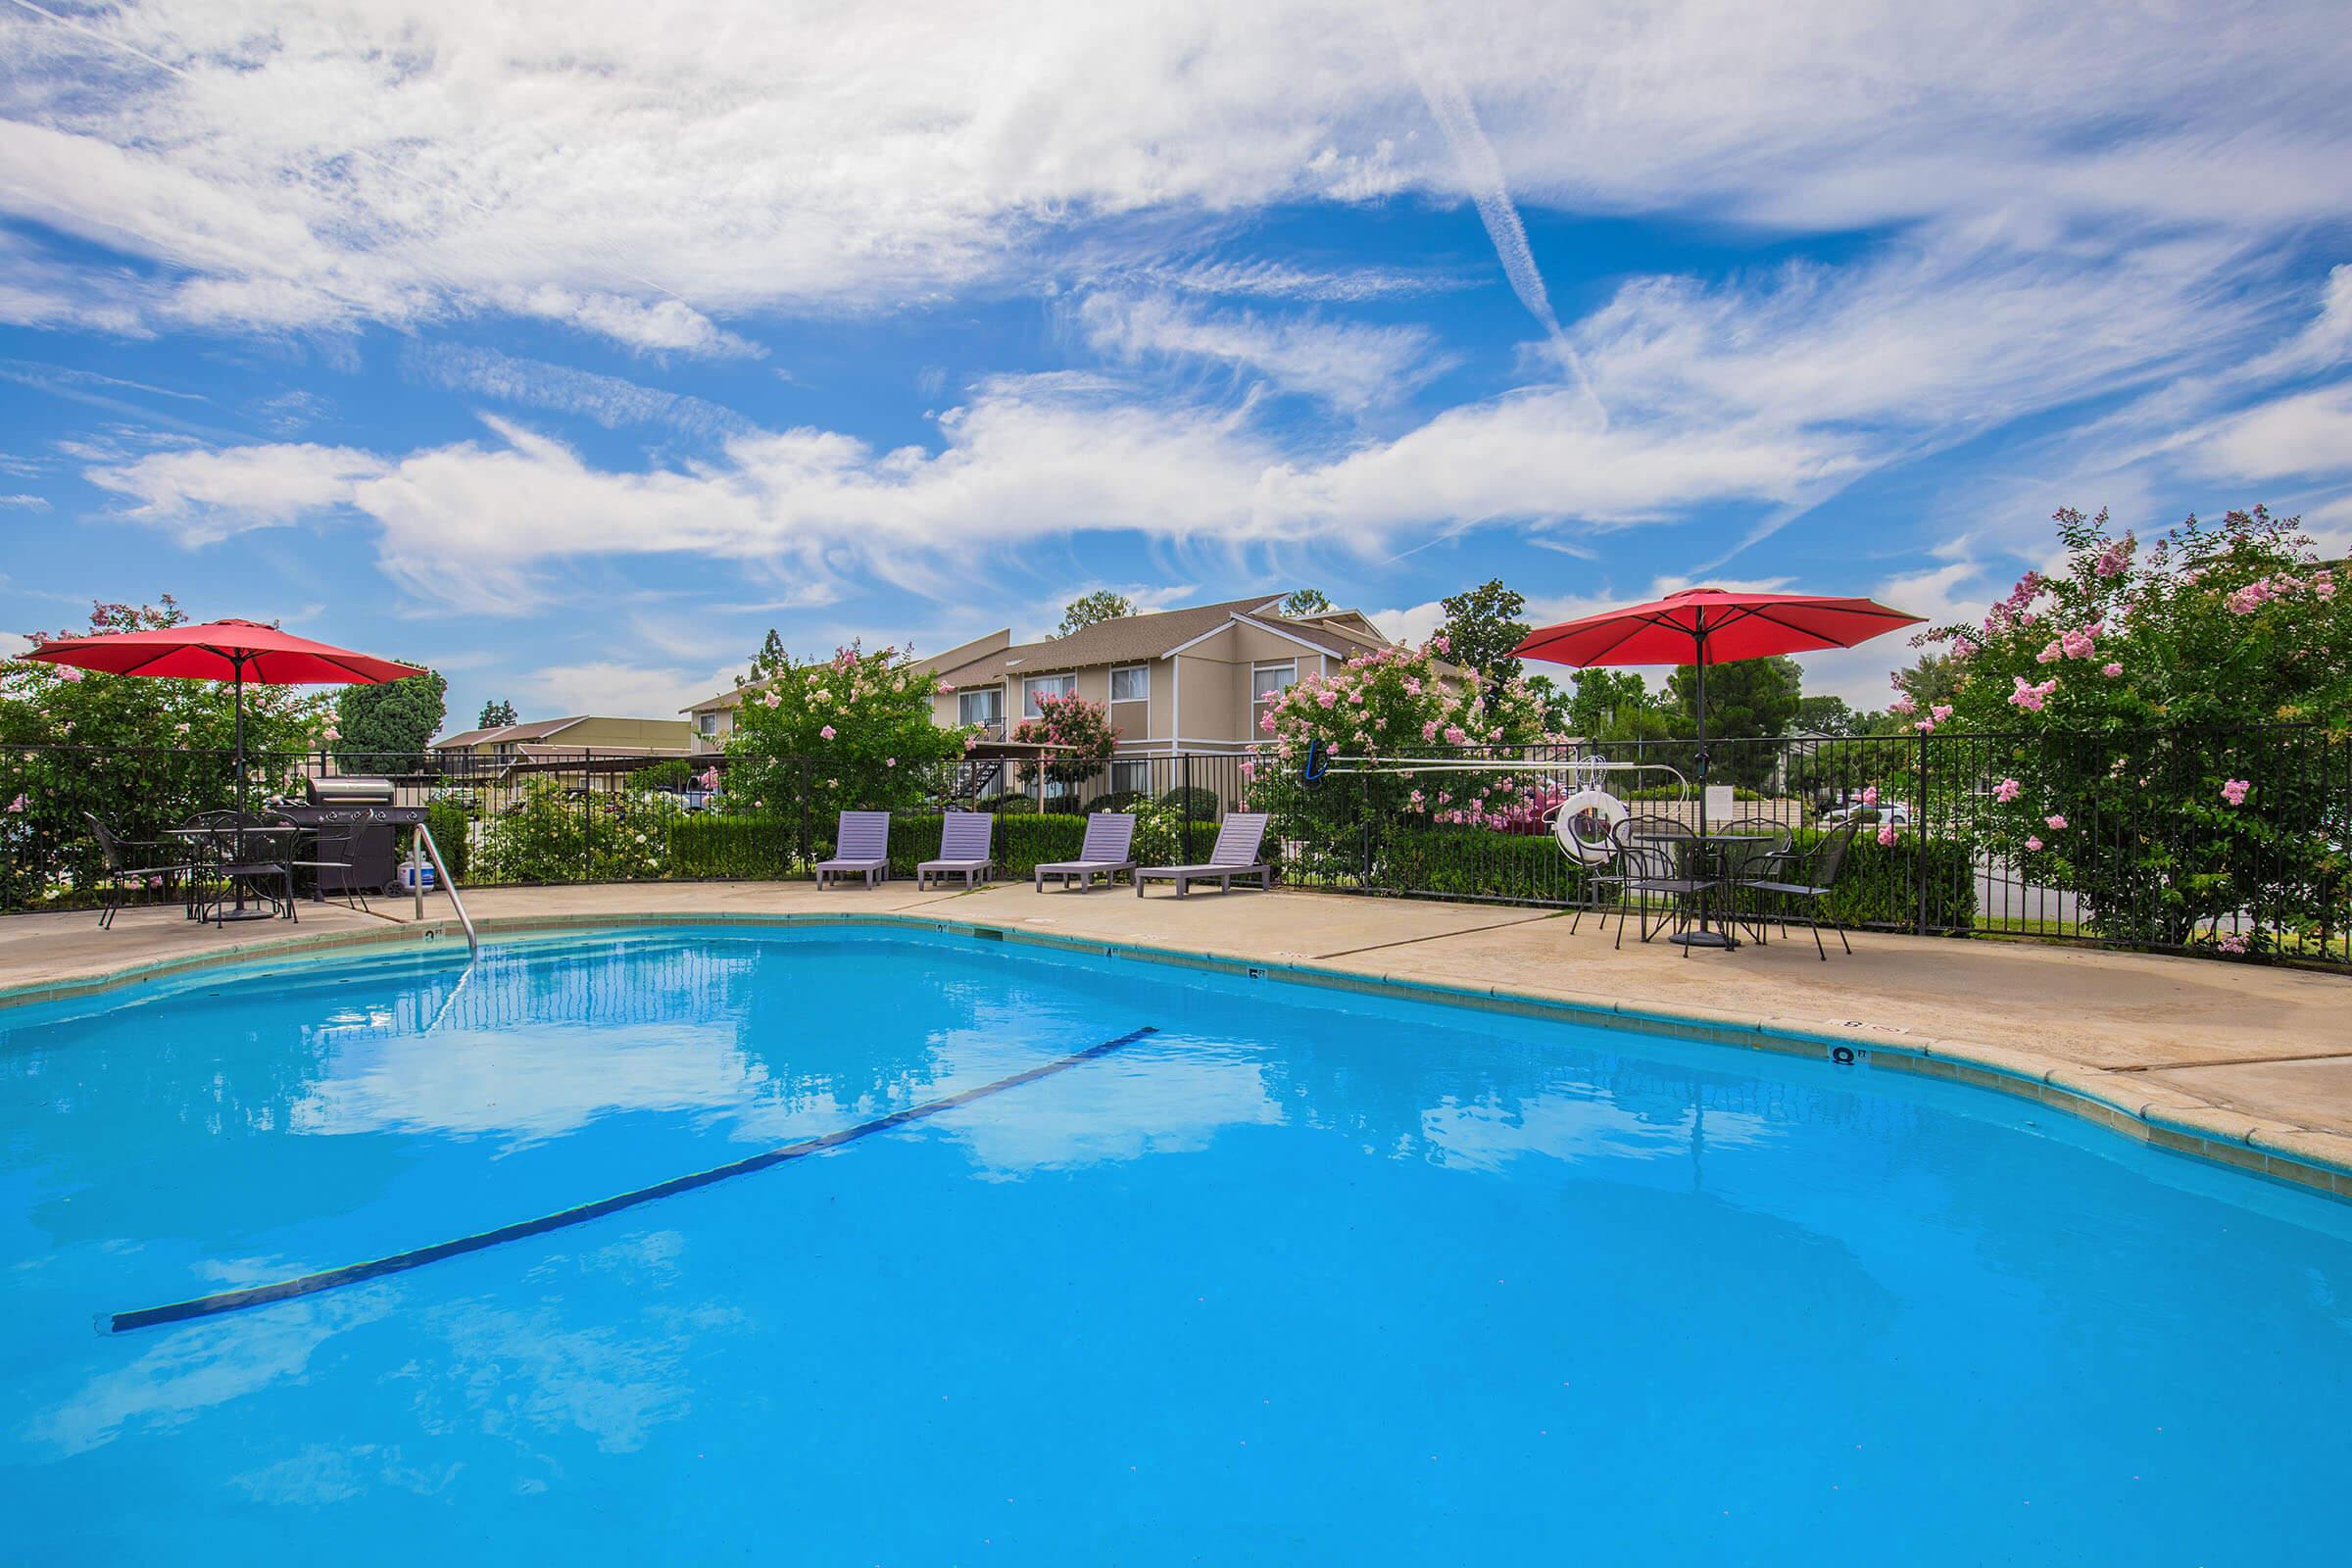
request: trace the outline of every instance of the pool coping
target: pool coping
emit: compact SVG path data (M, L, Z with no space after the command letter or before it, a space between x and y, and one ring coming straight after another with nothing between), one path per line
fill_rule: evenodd
M1449 984L1321 960L1254 959L1211 952L1033 930L1016 925L898 911L679 911L506 914L476 921L480 933L506 935L698 925L915 929L1145 961L1250 978L1274 978L1335 990L1469 1006L1486 1011L1585 1023L1739 1048L1884 1066L2030 1100L2158 1149L2340 1200L2352 1200L2352 1140L2304 1129L2266 1126L2249 1112L2218 1106L2126 1073L2051 1061L2034 1054L1968 1040L1905 1038L1856 1022L1842 1026L1777 1017L1753 1018L1702 1008L1630 1005L1611 998ZM0 988L0 1009L120 991L211 968L279 957L308 957L350 949L444 944L460 931L453 921L432 920L363 930L269 937L90 974Z

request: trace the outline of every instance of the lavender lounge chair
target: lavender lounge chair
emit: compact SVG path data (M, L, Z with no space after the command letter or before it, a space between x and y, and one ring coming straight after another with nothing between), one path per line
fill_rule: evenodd
M1137 894L1142 897L1147 880L1172 880L1179 898L1185 895L1191 882L1213 880L1229 893L1234 877L1255 877L1262 889L1271 889L1272 865L1259 859L1260 847L1269 817L1266 813L1232 813L1225 815L1208 863L1142 868L1133 873Z
M923 861L917 865L918 892L931 881L945 879L948 875L961 873L966 889L975 885L975 876L984 881L995 866L990 849L994 818L987 813L950 810L944 814L940 858Z
M1048 875L1059 877L1065 891L1072 876L1079 880L1081 893L1090 891L1093 877L1100 873L1108 885L1119 871L1135 871L1131 849L1137 818L1133 812L1098 812L1089 815L1080 858L1070 861L1040 863L1034 867L1034 888L1040 892Z
M890 812L885 811L842 811L839 816L836 856L814 865L817 887L822 890L829 875L837 882L851 873L862 873L867 888L888 877L888 833Z

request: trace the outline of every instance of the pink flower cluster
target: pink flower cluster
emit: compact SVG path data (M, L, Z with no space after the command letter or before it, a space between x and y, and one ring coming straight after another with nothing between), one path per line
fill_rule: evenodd
M2032 711L2042 711L2047 699L2056 689L2058 682L2055 676L2037 685L2030 684L2021 676L2014 676L2015 688L2007 700L2013 705Z
M2093 568L2095 575L2101 578L2108 578L2121 574L2127 567L2134 540L2132 534L2127 533L2123 539L2110 543L2096 559Z
M2007 804L2016 801L2022 792L2022 783L2013 777L2004 777L1994 789L1994 798L1998 803Z
M2221 788L2221 792L2228 804L2233 808L2242 806L2250 790L2250 781L2241 779L2232 778L2226 781Z
M2233 931L2221 935L2217 940L2217 949L2223 953L2241 956L2247 950L2247 940L2244 934Z
M1892 821L1888 820L1882 823L1876 835L1876 842L1884 847L1892 847L1897 841L1896 829Z

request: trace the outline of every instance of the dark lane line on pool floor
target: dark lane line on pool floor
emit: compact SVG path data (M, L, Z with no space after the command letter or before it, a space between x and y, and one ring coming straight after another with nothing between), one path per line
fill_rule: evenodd
M433 1262L582 1223L651 1201L752 1173L899 1127L1081 1065L1156 1033L1156 1025L1144 1027L1010 1076L840 1130L547 1215L362 1263L163 1305L112 1314L110 1331L116 1333L205 1317L285 1300L416 1268Z

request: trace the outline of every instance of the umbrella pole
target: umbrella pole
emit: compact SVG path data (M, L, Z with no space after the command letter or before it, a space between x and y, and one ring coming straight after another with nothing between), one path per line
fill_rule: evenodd
M1696 640L1695 676L1695 730L1697 745L1693 756L1700 788L1698 814L1698 832L1702 839L1707 832L1706 796L1709 758L1707 748L1707 721L1705 704L1707 661L1707 640L1701 612Z

